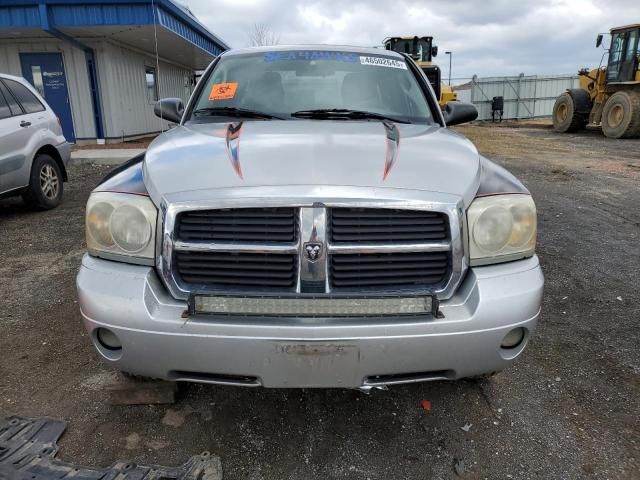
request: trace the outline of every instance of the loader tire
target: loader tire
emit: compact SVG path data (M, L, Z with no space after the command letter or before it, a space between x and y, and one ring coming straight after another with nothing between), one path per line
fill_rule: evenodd
M574 132L585 128L588 121L588 114L591 102L588 94L581 90L571 90L563 93L557 98L553 108L552 117L554 129L558 132L563 133Z
M615 92L606 102L602 114L602 128L604 135L610 138L630 138L640 136L640 93L624 91Z

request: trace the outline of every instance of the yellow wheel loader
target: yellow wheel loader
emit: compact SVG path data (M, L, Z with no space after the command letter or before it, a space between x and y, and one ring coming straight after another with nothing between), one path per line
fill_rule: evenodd
M441 69L432 63L433 57L437 56L438 51L438 47L433 44L433 37L428 36L420 37L389 37L384 40L385 49L394 51L400 53L405 53L410 55L425 74L429 80L439 101L440 108L443 108L448 101L453 101L457 100L457 95L451 86L441 83Z
M585 128L587 124L600 125L605 136L612 138L623 138L640 137L640 24L611 28L611 44L609 49L607 66L591 70L585 69L579 71L580 81L579 88L567 90L556 99L552 115L554 129L559 132L574 132ZM603 35L599 34L596 41L596 48L602 44Z

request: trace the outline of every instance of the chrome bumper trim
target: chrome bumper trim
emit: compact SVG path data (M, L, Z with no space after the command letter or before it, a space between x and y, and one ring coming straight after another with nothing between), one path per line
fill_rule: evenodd
M173 250L178 251L201 252L212 252L216 251L221 252L258 253L298 253L298 243L288 244L275 244L271 245L265 244L249 244L203 242L193 242L175 241L173 245Z
M426 243L419 243L389 244L385 245L379 244L342 244L338 245L330 244L327 246L328 252L337 254L344 253L397 253L420 252L443 252L451 250L451 244L448 242L430 242Z

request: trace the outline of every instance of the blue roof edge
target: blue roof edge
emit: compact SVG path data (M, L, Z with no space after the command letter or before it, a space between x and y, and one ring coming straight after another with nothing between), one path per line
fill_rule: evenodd
M211 32L194 17L187 12L185 7L179 5L171 0L153 0L156 7L161 7L185 23L190 27L216 44L220 46L222 51L232 48L219 37ZM4 0L0 5L2 7L37 6L41 4L48 5L63 5L67 6L82 5L123 5L130 4L147 5L151 6L152 0Z

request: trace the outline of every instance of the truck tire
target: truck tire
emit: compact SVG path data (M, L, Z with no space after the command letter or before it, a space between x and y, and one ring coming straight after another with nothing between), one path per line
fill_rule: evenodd
M613 94L606 102L603 110L602 119L602 128L604 135L610 138L630 138L640 135L640 93L624 91L620 91Z
M30 207L45 210L54 208L60 204L63 194L63 176L60 168L58 164L51 156L42 153L35 156L32 166L29 186L27 190L22 196L25 203Z
M552 117L554 129L558 132L563 133L574 132L585 128L588 121L588 117L591 107L591 101L587 92L579 89L575 89L564 92L557 98L553 108Z

